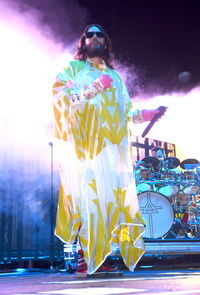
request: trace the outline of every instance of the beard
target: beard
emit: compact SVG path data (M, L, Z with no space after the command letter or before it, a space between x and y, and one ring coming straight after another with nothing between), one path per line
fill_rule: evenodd
M105 54L106 50L104 45L97 41L95 41L90 44L86 46L86 53L89 58L98 57L103 57Z

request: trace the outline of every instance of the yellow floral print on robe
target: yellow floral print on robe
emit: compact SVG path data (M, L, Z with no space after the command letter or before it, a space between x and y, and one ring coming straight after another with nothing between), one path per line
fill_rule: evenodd
M54 98L55 138L55 149L59 163L61 186L58 205L56 228L55 233L62 241L72 243L77 234L88 266L88 273L95 272L111 252L112 245L116 245L120 250L123 259L128 268L132 271L144 252L144 243L142 237L144 230L144 225L140 216L128 141L128 131L127 124L132 103L124 84L117 72L103 65L90 63L89 61L71 61L62 73L58 74L53 89ZM75 93L81 93L95 80L102 74L108 74L112 79L111 87L98 94L92 99L73 102L72 98ZM133 115L133 119L136 123L141 121L141 113L137 111Z

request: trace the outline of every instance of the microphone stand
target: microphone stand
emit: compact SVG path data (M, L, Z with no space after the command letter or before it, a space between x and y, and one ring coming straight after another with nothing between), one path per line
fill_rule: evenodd
M48 143L50 147L50 161L51 165L50 174L50 191L51 199L50 216L50 271L53 271L54 251L54 232L53 228L54 224L53 220L54 216L54 192L53 179L53 169L54 171L53 162L53 142L49 141L51 142Z

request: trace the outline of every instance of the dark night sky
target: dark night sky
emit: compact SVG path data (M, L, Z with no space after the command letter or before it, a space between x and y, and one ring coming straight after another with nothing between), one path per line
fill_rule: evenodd
M122 60L128 61L145 71L145 79L144 83L146 89L150 88L153 83L160 85L164 92L171 90L187 90L196 85L200 79L200 0L194 0L181 1L177 0L120 0L78 0L79 4L89 10L88 23L98 23L102 25L110 35L113 42L113 48L116 56ZM186 83L180 83L177 79L177 75L184 71L188 71L192 74L190 82Z

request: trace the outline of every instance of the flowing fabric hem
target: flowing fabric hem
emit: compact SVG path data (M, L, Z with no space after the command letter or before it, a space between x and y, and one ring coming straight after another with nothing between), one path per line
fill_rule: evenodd
M131 267L127 266L125 259L121 256L125 264L128 268L129 270L133 272L137 264L143 255L144 255L145 251L145 245L143 240L142 242L142 246L140 247L135 247L136 244L140 238L142 238L143 233L144 235L145 230L144 225L140 224L132 223L122 223L118 225L117 225L115 229L112 231L112 235L113 234L115 230L119 229L121 225L126 226L134 227L137 226L140 228L142 228L141 232L139 234L135 240L131 240L133 241L133 247L138 249L142 249L142 253L134 263L135 264ZM119 246L119 243L118 246L120 250L120 254L121 254L121 250Z
M128 268L130 271L134 272L134 270L137 264L141 258L144 254L145 253L145 249L142 247L134 247L138 249L143 249L142 254L141 254L135 262L133 266L131 268L126 265L126 261L122 258L125 264ZM126 226L133 226L133 227L137 226L143 228L143 226L142 224L130 223L122 223L118 225L112 230L111 235L113 235L116 230L120 228L121 225ZM87 271L88 274L92 274L96 272L101 266L105 261L108 256L112 253L112 248L105 256L105 257L99 265L92 271ZM144 229L143 229L136 239L133 242L133 247L142 236L145 231ZM109 241L110 247L111 249L112 239L113 237L112 236L110 240ZM120 254L121 254L121 250L118 243L118 246L120 250ZM146 247L145 246L143 241L144 248Z
M110 244L110 249L111 249L105 256L101 263L95 268L91 271L87 271L88 274L92 274L96 272L101 266L105 261L108 256L112 253L112 239L115 231L119 229L122 226L134 227L136 226L140 228L144 228L142 224L132 223L121 223L118 225L112 230L111 235L112 236L108 243ZM144 249L141 245L141 247L136 247L134 248L141 249L142 249L142 253L141 254L131 267L127 266L125 259L121 256L125 264L130 271L134 272L134 270L137 264L145 252L145 247L144 240L142 244L144 247ZM143 229L139 234L135 240L131 240L133 241L133 247L135 246L138 241L142 236L145 231L145 229ZM59 238L63 243L68 243L73 244L73 242L69 240L65 240L54 231L55 236ZM121 253L121 251L120 246L118 243L118 247L120 251L120 255ZM78 233L77 234L78 236Z

